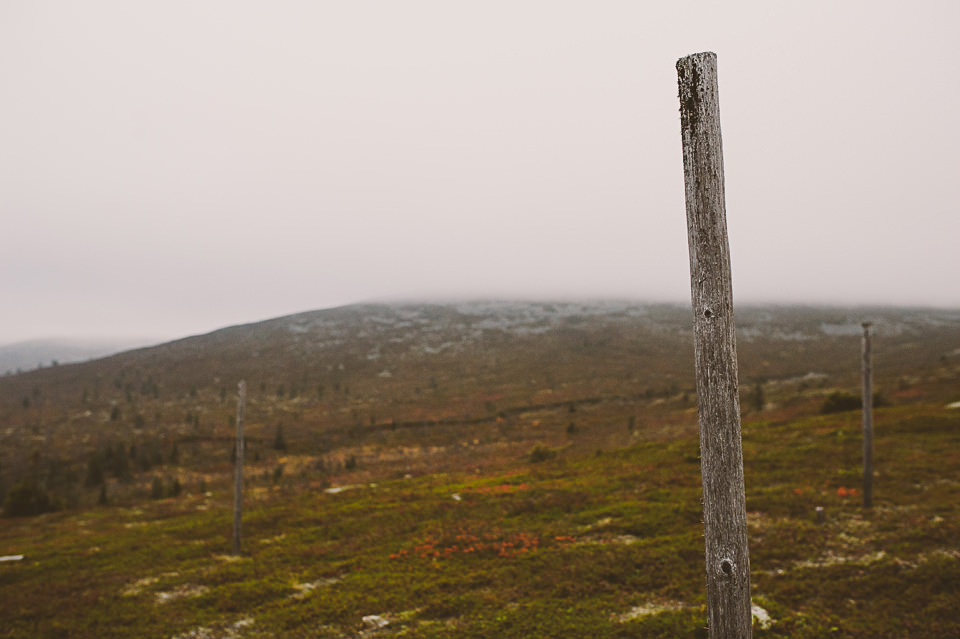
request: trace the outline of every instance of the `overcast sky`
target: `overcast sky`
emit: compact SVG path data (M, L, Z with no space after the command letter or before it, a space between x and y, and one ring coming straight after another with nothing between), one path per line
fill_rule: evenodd
M731 2L356 0L344 1L130 0L0 0L0 344L45 336L178 337L290 313L368 300L476 298L613 298L689 302L689 279L675 61L706 49L717 52L734 293L736 302L871 303L960 307L960 163L959 2Z

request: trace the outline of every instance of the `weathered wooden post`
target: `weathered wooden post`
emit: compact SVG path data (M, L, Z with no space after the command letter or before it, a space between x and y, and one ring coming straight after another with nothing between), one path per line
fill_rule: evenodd
M727 237L722 146L719 113L716 54L709 52L684 57L677 62L679 88L692 301L699 416L705 536L706 579L710 639L752 637L749 553L747 535L737 364L729 250Z
M240 381L238 387L237 427L236 438L236 450L234 498L235 496L233 528L233 555L239 555L241 546L242 493L243 489L243 466L245 445L244 436L245 381Z
M871 508L873 491L872 481L873 477L873 430L872 407L873 402L872 383L871 345L870 327L872 322L863 322L862 355L862 368L863 386L862 393L863 465L863 508Z

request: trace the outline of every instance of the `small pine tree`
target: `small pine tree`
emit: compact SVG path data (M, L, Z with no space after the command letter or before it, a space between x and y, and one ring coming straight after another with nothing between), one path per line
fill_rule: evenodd
M272 446L274 450L281 451L287 451L287 444L283 435L282 424L278 424L274 440Z
M7 493L3 503L3 514L7 517L13 517L32 516L54 511L59 509L61 505L58 500L50 495L43 487L33 480L22 480Z
M85 481L86 486L91 487L104 484L105 476L103 465L103 461L99 453L95 453L93 457L88 461L87 468L87 473Z
M122 443L115 446L109 444L105 450L103 458L104 470L112 476L123 481L129 481L132 477L127 449Z
M763 410L765 403L765 398L762 383L758 380L755 385L755 388L751 398L752 400L753 408L758 412Z
M557 454L557 450L541 444L536 444L531 450L528 455L528 458L531 463L540 463L555 458Z
M835 391L828 396L824 401L820 410L821 414L828 414L862 409L862 400L860 396L844 391Z
M164 498L165 494L164 485L162 479L159 477L155 477L152 483L150 498L153 499L160 499Z

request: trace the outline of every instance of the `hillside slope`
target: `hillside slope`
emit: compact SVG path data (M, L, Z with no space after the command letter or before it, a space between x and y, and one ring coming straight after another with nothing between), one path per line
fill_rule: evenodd
M147 472L176 454L176 467L164 472L212 479L229 464L237 382L243 378L248 384L247 432L264 466L273 462L277 434L318 467L397 456L384 449L446 447L467 441L485 445L561 443L569 432L583 431L580 444L603 448L623 445L640 432L696 423L689 308L668 305L491 302L438 305L363 305L311 312L235 327L85 363L62 365L0 378L0 494L28 475L39 478L70 505L92 501L91 459L122 453L149 459L117 460L118 495L148 490L125 477L124 465ZM826 393L839 389L857 390L862 319L874 321L876 386L883 393L908 397L916 380L955 370L960 358L960 312L939 310L761 307L737 309L741 385L745 410L759 401L786 407L817 404ZM405 466L426 471L432 462Z
M0 496L5 497L0 533L0 567L0 619L8 636L200 638L351 637L704 637L703 556L697 421L689 308L663 305L478 303L474 304L359 306L308 313L237 327L85 363L58 366L0 378ZM756 637L955 636L960 588L960 460L957 455L960 391L960 312L907 309L746 308L737 310L745 471L754 601L771 622L755 626ZM875 507L867 513L859 507L860 415L856 409L821 414L831 395L858 392L862 320L875 321L876 385L884 404L875 411ZM243 555L230 556L236 386L247 380ZM817 506L824 508L826 523L816 524Z
M614 365L645 384L675 376L690 385L690 310L683 306L618 303L551 304L490 302L441 305L361 305L305 313L220 330L95 361L0 378L0 404L18 403L37 386L59 400L99 385L155 385L175 393L247 379L250 386L267 385L306 386L348 380L365 387L396 372L421 382L430 377L470 374L510 377L500 373L505 365L516 364L529 372L557 370L564 381L590 375L577 372L596 364ZM736 319L742 378L777 378L814 371L829 372L847 370L839 348L856 355L861 320L874 321L873 333L885 345L878 370L897 368L903 375L912 366L927 365L932 357L957 357L960 311L921 309L871 308L738 307Z

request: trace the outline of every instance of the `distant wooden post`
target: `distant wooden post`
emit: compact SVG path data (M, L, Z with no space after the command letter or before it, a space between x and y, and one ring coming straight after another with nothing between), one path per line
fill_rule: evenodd
M238 388L238 398L236 444L235 478L234 495L235 499L234 508L233 535L233 555L239 555L241 546L242 493L243 487L243 466L245 445L244 438L244 429L245 387L245 381L240 381Z
M706 578L709 631L710 639L741 639L752 637L749 553L747 535L737 364L729 252L726 223L722 148L719 113L716 54L707 52L684 57L677 62L680 104L691 285L699 415L705 535Z
M873 487L872 483L873 475L873 430L872 407L873 402L872 381L871 346L871 338L869 330L872 322L863 322L862 355L862 371L863 383L862 396L863 460L863 508L872 508Z

